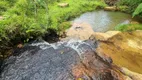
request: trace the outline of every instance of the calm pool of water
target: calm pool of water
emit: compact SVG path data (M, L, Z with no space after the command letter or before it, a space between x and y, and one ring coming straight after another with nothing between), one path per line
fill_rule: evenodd
M79 24L84 23L84 22L90 24L88 25L92 25L91 26L95 32L105 32L109 30L114 30L115 26L119 24L127 24L131 22L132 21L137 21L136 19L132 19L131 15L125 13L119 12L114 12L101 10L97 10L99 11L89 12L83 14L79 17L73 20L73 23Z

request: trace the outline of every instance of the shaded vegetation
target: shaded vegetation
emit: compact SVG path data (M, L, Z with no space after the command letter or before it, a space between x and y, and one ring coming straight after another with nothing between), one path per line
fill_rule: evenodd
M121 0L116 4L119 6L127 6L127 8L125 8L125 12L129 13L133 13L139 4L142 3L142 0Z

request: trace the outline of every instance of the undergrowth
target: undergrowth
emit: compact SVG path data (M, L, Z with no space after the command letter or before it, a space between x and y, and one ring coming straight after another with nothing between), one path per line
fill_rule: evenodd
M127 9L126 7L125 12L129 13L133 13L139 4L142 3L142 0L120 0L117 4L117 5L122 6L127 6Z

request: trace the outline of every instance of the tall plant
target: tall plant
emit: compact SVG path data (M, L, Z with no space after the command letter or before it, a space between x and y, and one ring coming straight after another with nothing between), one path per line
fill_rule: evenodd
M139 4L137 8L135 10L133 14L133 17L141 14L142 14L142 3L140 4ZM142 15L141 15L141 16L142 16Z

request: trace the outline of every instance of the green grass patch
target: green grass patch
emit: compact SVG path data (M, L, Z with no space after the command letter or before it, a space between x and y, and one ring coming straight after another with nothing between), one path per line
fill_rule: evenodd
M131 31L138 30L142 30L142 24L120 24L116 26L115 29L115 30L124 31Z

